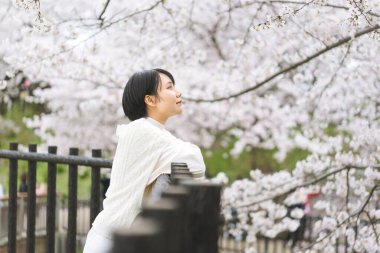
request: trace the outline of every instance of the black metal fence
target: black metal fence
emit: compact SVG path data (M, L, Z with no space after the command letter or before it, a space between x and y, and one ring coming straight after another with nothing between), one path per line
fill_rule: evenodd
M51 253L55 253L56 213L56 194L57 164L63 164L68 166L69 173L68 188L68 208L66 252L71 253L76 253L77 217L77 190L78 166L84 166L91 167L91 180L90 221L90 225L100 210L100 168L112 168L112 160L101 158L101 150L92 150L92 157L78 157L79 151L77 148L70 148L69 156L65 156L57 155L57 147L53 146L48 147L48 154L37 153L37 145L33 144L29 145L29 152L18 151L18 143L11 143L9 150L0 150L0 159L9 159L9 187L8 220L8 253L15 253L17 244L17 212L18 208L17 199L18 161L23 160L28 162L28 173L27 182L28 186L27 199L27 220L26 243L26 253L35 253L36 217L36 177L37 163L46 163L48 170L47 195L46 234L46 252Z
M17 215L16 213L17 219L17 237L20 238L26 237L25 236L27 228L26 212L27 206L27 195L19 195L17 201ZM46 227L46 217L47 213L46 202L46 196L37 196L36 203L36 227L35 225L36 234L41 235L45 235ZM0 208L0 245L6 245L8 242L8 225L9 209L7 203L8 199L9 198L5 197L0 198L1 203Z

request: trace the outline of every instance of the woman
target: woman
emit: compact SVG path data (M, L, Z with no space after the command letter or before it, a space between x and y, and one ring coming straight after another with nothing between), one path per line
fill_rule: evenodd
M175 137L165 129L164 124L171 117L182 113L182 101L181 94L175 86L174 78L168 71L161 69L153 69L135 73L128 81L124 90L122 102L123 110L131 122L126 125L118 125L116 132L118 143L112 167L110 185L106 194L106 198L103 203L104 208L96 218L88 235L83 253L107 253L112 246L112 234L115 229L128 228L133 222L140 210L143 197L149 195L158 177L164 174L170 174L171 162L182 162L187 163L190 170L195 178L203 178L205 171L204 161L199 148L191 143L185 142Z

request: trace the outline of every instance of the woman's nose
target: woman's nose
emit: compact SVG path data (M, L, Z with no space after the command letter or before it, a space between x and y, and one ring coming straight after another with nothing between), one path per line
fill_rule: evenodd
M176 95L178 98L182 96L182 94L177 88L176 91L177 92Z

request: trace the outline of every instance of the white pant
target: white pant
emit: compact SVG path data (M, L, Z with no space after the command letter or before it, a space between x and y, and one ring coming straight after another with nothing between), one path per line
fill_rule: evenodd
M98 233L93 229L90 229L89 233L87 235L86 242L84 248L83 253L109 253L112 247L113 243L111 239L104 236Z

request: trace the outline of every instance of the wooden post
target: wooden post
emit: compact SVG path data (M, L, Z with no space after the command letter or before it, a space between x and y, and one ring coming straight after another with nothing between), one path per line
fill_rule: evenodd
M178 224L180 221L180 217L178 203L172 200L166 198L162 198L156 201L149 200L143 203L142 208L142 217L147 218L151 218L156 220L162 231L159 236L160 244L162 245L164 252L169 253L176 253L180 252L180 235L178 232Z
M186 253L218 253L218 233L220 218L220 205L221 185L215 183L200 181L187 181L182 184L189 189L189 200L187 204L188 214L186 228L190 230L189 238L186 238L185 243Z
M188 167L186 163L171 163L171 180L173 184L179 184L181 180L187 180L192 178L192 174L190 172Z
M178 235L178 243L179 243L177 252L181 252L181 253L186 251L185 246L185 238L189 237L185 234L189 232L189 230L186 226L186 218L188 217L187 212L186 204L188 200L189 196L189 190L182 186L177 186L171 185L167 190L163 192L162 197L163 198L170 199L176 201L178 204L178 222L174 228L175 230L173 233Z
M113 238L114 243L112 248L111 253L166 253L162 248L162 242L160 242L159 237L161 231L157 221L147 218L141 218L141 216L136 219L132 227L127 230L119 230L114 233Z
M179 172L177 173L185 172L189 172L189 169L187 164L185 163L171 163L171 174L175 173Z
M269 238L268 237L264 237L264 253L268 253L269 251L268 252L269 248Z
M175 174L171 175L171 183L174 185L179 185L183 182L191 180L192 178L191 174L190 173L188 174Z

